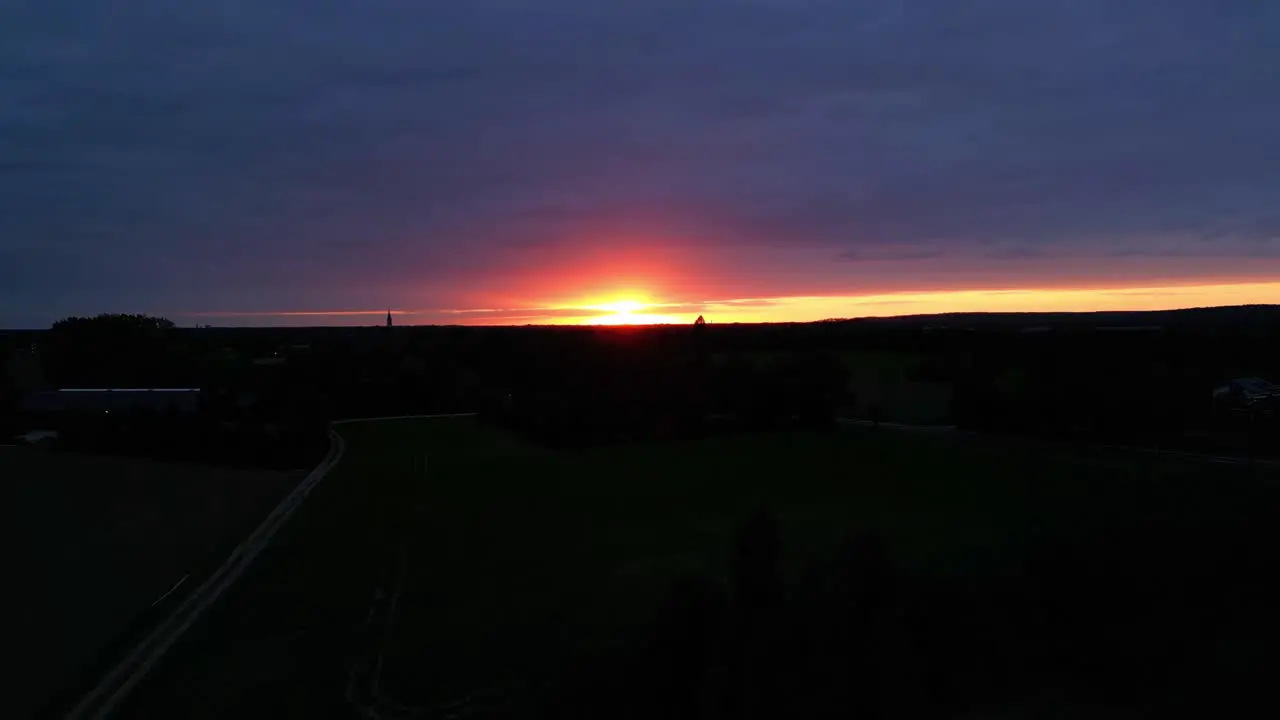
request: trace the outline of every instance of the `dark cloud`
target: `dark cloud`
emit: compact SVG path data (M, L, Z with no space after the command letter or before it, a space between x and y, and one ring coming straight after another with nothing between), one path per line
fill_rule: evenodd
M938 259L946 254L945 249L934 247L895 247L891 246L883 247L872 245L869 249L850 250L843 253L838 256L840 260L856 262L889 262L927 260Z
M289 0L187 4L137 0L123 4L19 3L0 22L0 290L0 321L42 324L64 311L86 312L120 302L153 309L374 307L412 303L446 307L470 300L466 290L494 273L538 273L561 254L529 255L511 250L639 243L697 248L706 260L695 276L761 297L855 286L877 270L833 258L967 259L928 282L968 282L985 258L1013 284L1035 285L1035 263L1067 258L1149 258L1151 273L1186 274L1205 258L1271 260L1279 234L1280 95L1277 91L1279 6L1242 0L866 1L751 0L472 2ZM778 262L777 248L799 252L793 262Z
M1241 259L1280 258L1280 242L1219 243L1201 242L1179 246L1163 246L1155 243L1150 247L1121 247L1107 252L1105 256L1115 258L1211 258L1232 257Z
M1039 247L1020 245L998 247L987 251L983 256L987 258L999 260L1015 260L1038 259L1049 257L1050 253L1045 249Z

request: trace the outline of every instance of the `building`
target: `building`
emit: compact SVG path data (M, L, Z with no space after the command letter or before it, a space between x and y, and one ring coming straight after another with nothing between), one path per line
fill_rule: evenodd
M45 415L123 412L141 409L148 409L161 412L172 411L187 414L199 411L202 390L194 388L112 388L90 389L70 388L32 393L24 399L23 408L26 412Z
M1214 389L1213 398L1215 405L1227 407L1233 409L1246 409L1258 406L1262 404L1269 404L1280 401L1280 386L1258 377L1247 377L1233 379Z

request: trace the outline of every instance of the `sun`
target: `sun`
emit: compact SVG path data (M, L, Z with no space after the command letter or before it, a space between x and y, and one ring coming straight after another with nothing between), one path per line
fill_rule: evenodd
M642 312L655 308L650 303L635 299L621 299L605 303L583 306L587 310L608 313L592 317L586 320L586 324L597 325L638 325L678 323L679 319L666 315Z

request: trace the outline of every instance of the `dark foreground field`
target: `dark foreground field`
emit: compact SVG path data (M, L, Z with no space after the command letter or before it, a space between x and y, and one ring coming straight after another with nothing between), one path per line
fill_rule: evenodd
M962 439L858 431L721 437L671 444L551 453L468 419L360 423L343 426L347 455L243 577L181 640L120 711L119 717L348 717L372 707L380 716L461 717L813 717L833 708L870 717L947 717L1028 708L1026 716L1073 708L1084 714L1162 715L1191 708L1214 712L1258 702L1275 634L1269 579L1275 546L1269 523L1278 499L1270 476L1230 467L1215 468L1150 457L1129 458L980 447Z
M248 532L297 479L294 474L209 468L193 465L49 453L29 448L4 448L0 450L0 474L10 495L13 516L12 557L5 583L15 615L10 615L6 646L16 673L14 690L7 692L6 717L28 718L56 694L77 686L77 675L90 672L99 655L108 652L166 591L231 539Z

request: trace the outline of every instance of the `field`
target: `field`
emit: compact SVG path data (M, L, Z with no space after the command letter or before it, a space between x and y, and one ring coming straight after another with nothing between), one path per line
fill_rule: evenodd
M924 366L929 360L926 356L902 352L876 351L841 352L840 359L848 373L847 390L853 395L852 414L867 419L878 409L882 419L893 422L936 424L945 422L949 419L952 392L950 383L911 378L912 369Z
M927 355L908 352L866 350L838 352L838 360L846 375L844 390L850 395L840 410L850 417L871 418L878 412L882 421L922 424L941 424L950 420L952 389L950 383L913 377L931 361ZM740 358L757 367L764 367L782 360L788 353L752 352L738 354ZM723 366L734 356L730 353L719 353L712 357L714 365Z
M116 642L167 590L229 540L245 535L298 478L286 473L226 470L181 464L56 454L28 448L0 448L0 473L10 494L15 524L12 539L15 563L10 565L7 586L18 593L18 606L25 609L9 630L9 650L20 660L10 708L16 717L29 717L54 693L76 684L76 675L94 664L97 655Z
M337 469L223 601L189 632L123 711L129 717L220 717L263 710L302 718L330 715L350 705L438 707L468 697L542 698L557 689L579 687L581 673L619 661L647 645L675 580L696 576L718 585L728 582L736 527L758 507L772 510L781 529L784 574L795 585L851 533L871 532L883 539L898 574L925 582L970 584L1012 578L1038 566L1033 550L1062 543L1079 545L1137 527L1149 538L1181 542L1180 528L1214 530L1247 525L1276 494L1264 477L1235 468L1188 465L1172 459L983 444L955 436L930 437L867 431L716 437L680 443L551 453L469 419L362 423L343 427L347 453Z

